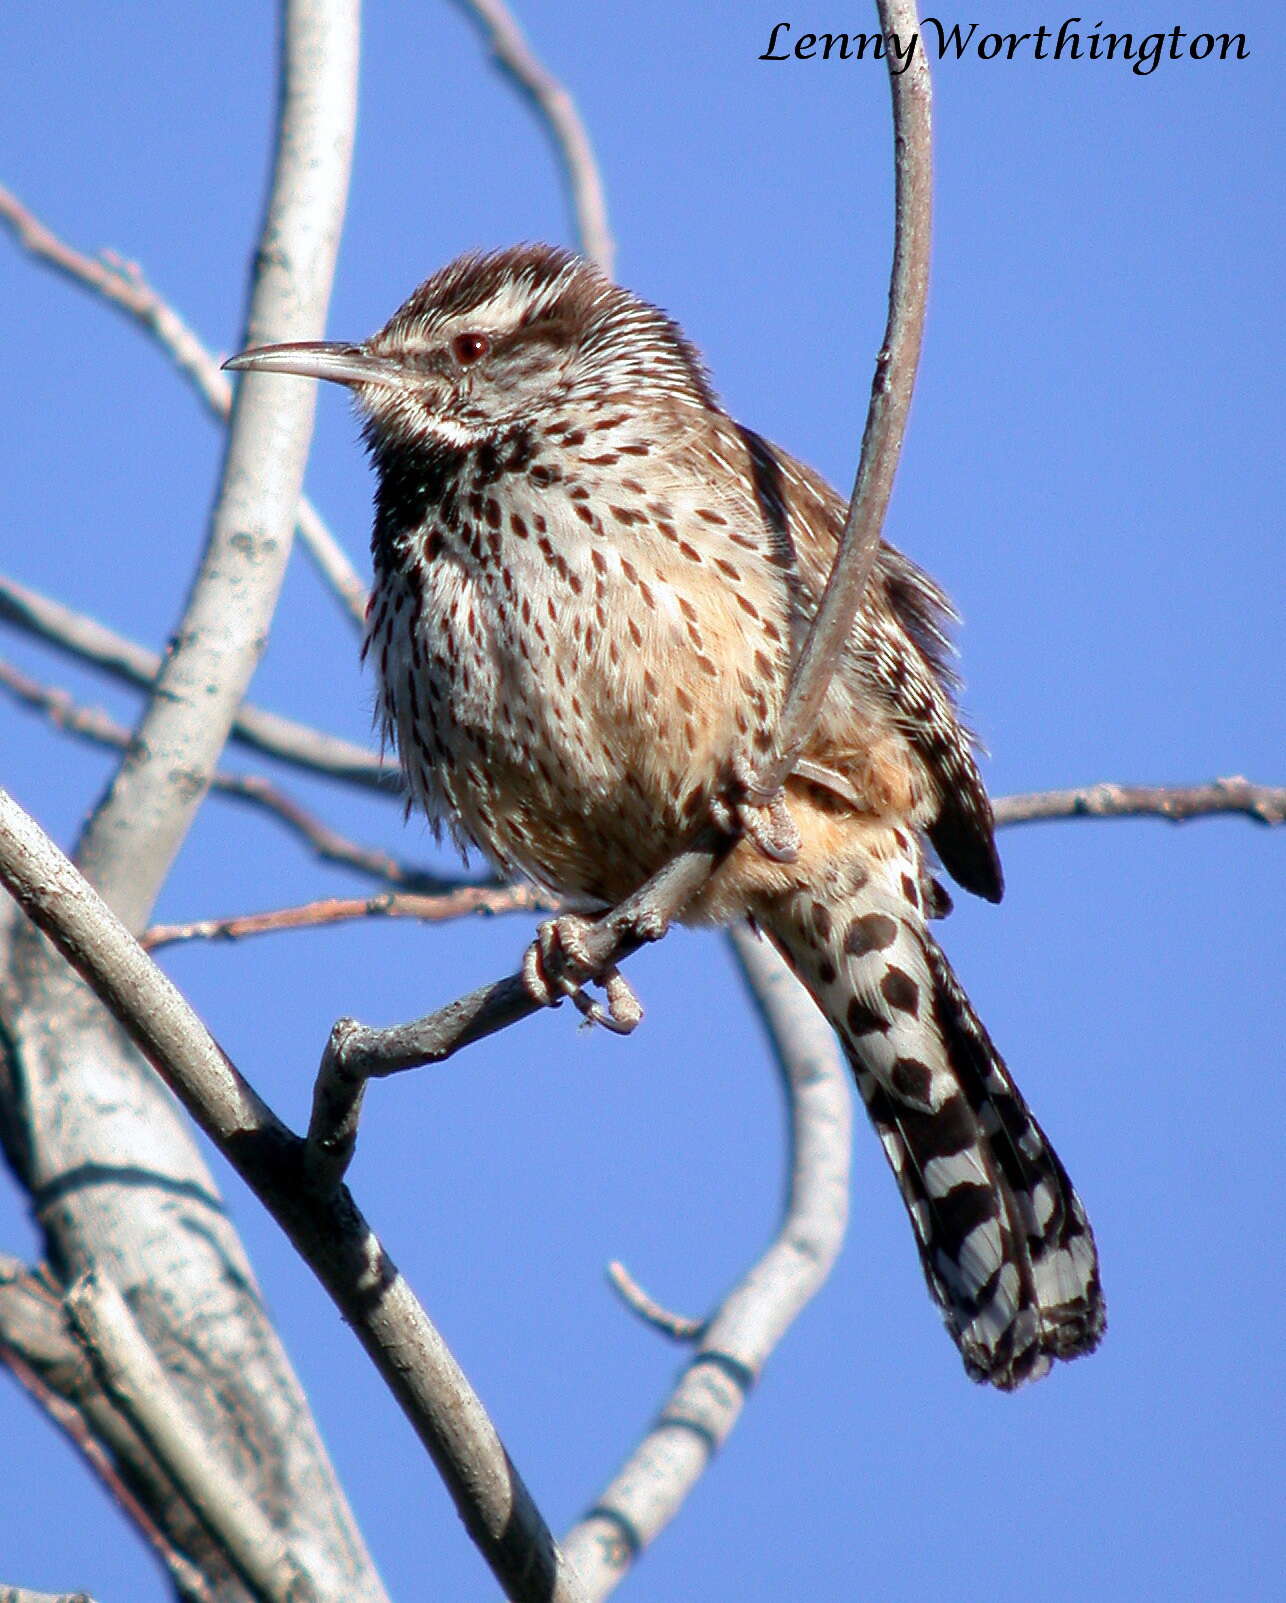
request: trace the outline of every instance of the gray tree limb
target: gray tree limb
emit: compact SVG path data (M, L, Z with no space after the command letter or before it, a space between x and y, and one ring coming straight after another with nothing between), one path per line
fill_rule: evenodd
M641 1552L674 1517L737 1420L764 1363L802 1309L824 1283L842 1245L847 1225L852 1101L848 1078L833 1031L773 948L743 928L732 937L748 985L775 1050L789 1113L790 1185L782 1223L773 1241L707 1320L677 1338L695 1340L696 1350L649 1430L593 1506L564 1539L564 1551L591 1600L602 1599L622 1581Z
M171 1372L186 1405L323 1592L378 1603L384 1596L216 1188L176 1107L113 1018L35 932L15 928L0 1028L0 1111L6 1154L32 1199L48 1244L47 1256L67 1279L98 1267L125 1293L138 1326L158 1358L185 1356ZM312 398L303 387L289 398L247 383L238 395L204 553L168 654L126 757L86 827L76 852L85 873L128 928L141 928L199 804L263 646L287 556L311 424ZM358 16L355 0L286 0L283 11L276 157L244 338L249 341L317 336L322 330L345 200L355 110ZM216 1583L220 1600L248 1596L232 1569Z
M578 1603L582 1595L478 1399L417 1299L344 1187L320 1191L310 1183L302 1140L285 1127L238 1073L178 991L85 880L7 793L0 789L0 881L98 998L276 1219L354 1330L443 1476L471 1535L514 1603ZM346 1599L357 1596L314 1563L301 1535L280 1516L275 1520L321 1592ZM140 1324L140 1287L131 1300L131 1313Z
M70 657L105 672L122 683L151 692L164 664L162 657L95 620L0 574L0 620L53 646ZM400 788L396 764L382 761L373 751L243 701L233 720L229 735L240 743L293 766L379 792L397 794Z
M222 1462L135 1321L121 1292L104 1275L92 1271L80 1277L67 1291L64 1303L100 1382L180 1485L195 1513L261 1603L314 1603L318 1593L273 1525L228 1465Z

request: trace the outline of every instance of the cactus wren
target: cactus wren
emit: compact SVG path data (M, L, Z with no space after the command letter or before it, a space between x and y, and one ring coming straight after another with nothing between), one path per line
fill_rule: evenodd
M731 419L718 402L697 352L671 320L571 254L541 244L465 256L428 279L369 341L268 347L236 358L231 366L332 380L353 390L378 478L366 649L378 670L383 721L397 745L413 800L501 868L592 906L618 903L675 854L736 782L770 751L794 653L817 605L846 515L843 500L814 472ZM784 791L799 850L782 862L743 837L683 918L717 924L749 915L774 941L836 1029L910 1215L928 1285L971 1376L1008 1390L1097 1345L1105 1323L1093 1237L1082 1205L925 923L950 905L925 866L922 834L960 885L993 901L1003 891L989 800L954 707L945 633L951 607L931 578L884 544L816 727Z

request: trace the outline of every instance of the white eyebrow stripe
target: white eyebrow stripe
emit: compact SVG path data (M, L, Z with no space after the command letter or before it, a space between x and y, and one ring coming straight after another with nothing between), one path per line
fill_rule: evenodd
M575 264L571 263L553 278L535 285L531 274L527 273L501 284L491 296L466 312L455 314L444 324L444 328L476 326L498 333L508 332L555 304L575 277Z

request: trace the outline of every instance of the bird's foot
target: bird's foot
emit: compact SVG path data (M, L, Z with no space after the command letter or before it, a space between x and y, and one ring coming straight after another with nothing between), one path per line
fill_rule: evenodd
M585 945L585 933L590 927L590 921L571 913L540 923L536 937L523 955L521 974L527 993L541 1006L555 1006L567 996L589 1024L599 1024L616 1034L630 1034L643 1017L643 1010L632 988L614 964L598 971ZM606 1007L586 993L583 986L592 981L602 986Z
M728 834L746 836L762 855L774 862L791 863L797 859L801 845L801 837L788 807L784 790L779 785L774 791L765 791L758 786L753 768L743 752L733 756L731 783L723 795L716 797L711 805L711 817L717 828Z

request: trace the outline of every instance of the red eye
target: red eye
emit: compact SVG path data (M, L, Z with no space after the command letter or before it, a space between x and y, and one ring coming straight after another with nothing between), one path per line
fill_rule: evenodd
M486 336L479 333L461 333L452 340L452 351L457 361L462 365L471 365L485 356L490 351L490 341Z

